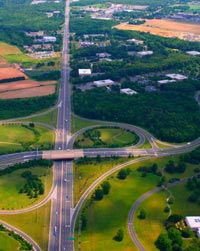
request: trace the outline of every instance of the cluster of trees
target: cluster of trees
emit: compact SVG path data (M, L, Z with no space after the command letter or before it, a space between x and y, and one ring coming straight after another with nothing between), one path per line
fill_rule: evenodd
M4 100L0 100L0 118L1 120L6 119L20 117L28 116L29 115L48 108L56 104L57 99L57 95L55 94L54 94L42 97L26 98L20 99Z
M25 240L19 235L14 232L7 229L1 224L0 225L0 231L8 233L8 235L15 239L16 240L20 243L20 250L32 250L32 245Z
M110 194L109 193L111 186L109 182L108 181L104 181L99 188L96 189L93 195L94 200L102 200L104 195Z
M180 162L177 164L175 164L173 160L169 160L167 164L165 166L165 171L169 173L184 173L186 169L186 163L182 161L178 161Z
M141 166L137 168L137 171L142 173L142 177L144 177L148 174L146 173L151 173L156 175L161 176L161 174L158 170L158 166L157 163L153 163L152 165L148 167L149 166Z
M183 157L184 161L194 164L199 164L200 162L200 147L197 148L191 152L184 155Z
M199 251L200 249L200 240L196 238L192 238L193 234L191 230L187 226L186 228L182 228L181 230L176 228L175 225L179 222L183 220L183 216L181 215L173 214L169 216L165 222L165 226L167 231L166 233L161 233L158 237L155 243L156 246L159 250L164 251ZM188 243L187 247L184 247L182 238L190 238L192 239L188 242Z
M186 185L187 187L191 192L191 193L188 198L188 202L189 201L193 203L195 203L199 201L200 195L200 181L195 177L193 177L189 179L188 180Z
M118 230L116 234L113 238L114 240L119 242L123 240L124 236L124 232L122 228L118 229Z
M27 75L31 78L39 81L54 80L59 80L61 76L61 75L60 71L56 70L52 70L46 71L48 70L43 71L42 70L38 71L25 71L26 75Z
M52 161L43 159L36 159L34 160L30 160L24 163L20 163L16 164L13 166L11 166L5 169L1 169L0 172L0 176L8 174L20 169L24 169L28 168L27 169L31 167L41 166L46 167L51 167L53 163Z
M194 87L190 84L178 84L171 85L162 92L156 93L141 93L137 95L130 96L126 95L120 95L113 92L109 92L102 88L97 88L83 92L79 91L74 92L73 98L74 108L74 112L84 117L95 119L107 120L110 121L123 122L140 126L147 129L151 132L158 138L165 141L174 142L186 142L198 137L200 133L200 111L198 105L194 99Z
M117 177L117 178L122 180L126 179L129 174L131 173L131 169L129 168L125 168L127 169L122 169L118 172Z
M41 180L37 175L34 175L30 172L32 171L24 171L21 175L22 177L26 179L26 183L24 185L20 190L19 193L26 193L29 197L30 198L37 198L39 194L40 195L44 194L44 186Z

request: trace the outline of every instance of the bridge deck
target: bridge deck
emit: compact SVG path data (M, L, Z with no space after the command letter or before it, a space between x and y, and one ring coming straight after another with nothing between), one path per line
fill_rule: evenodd
M42 159L59 160L75 159L77 158L84 157L83 150L52 150L48 151L43 151Z

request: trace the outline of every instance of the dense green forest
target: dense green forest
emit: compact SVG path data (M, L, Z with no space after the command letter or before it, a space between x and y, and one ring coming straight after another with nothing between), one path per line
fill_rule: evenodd
M39 4L31 5L31 0L15 0L11 2L10 0L0 0L0 25L1 29L0 36L0 40L19 47L23 49L23 45L29 45L33 43L33 39L25 35L25 32L43 30L46 35L51 35L57 37L57 41L55 44L55 49L59 50L61 45L62 36L58 32L62 27L63 22L64 18L64 2L58 3L51 3ZM60 15L49 18L47 17L46 12L54 11L55 10L60 11Z
M88 118L97 119L120 122L124 122L140 126L145 128L151 132L157 137L163 140L168 141L182 142L191 140L198 137L200 133L200 110L197 103L194 99L194 86L189 83L182 84L178 83L176 84L170 84L164 88L166 89L159 93L144 93L137 95L130 96L126 95L119 95L119 93L109 92L107 90L99 88L94 89L83 92L78 91L74 93L73 99L74 109L75 113Z
M52 95L42 97L26 98L22 99L4 100L0 100L0 118L1 120L6 119L20 117L28 116L29 115L48 108L55 104L57 100L56 93Z

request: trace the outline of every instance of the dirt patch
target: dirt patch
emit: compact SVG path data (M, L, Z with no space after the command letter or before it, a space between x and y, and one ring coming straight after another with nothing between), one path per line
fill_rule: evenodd
M11 91L0 93L0 99L9 99L22 98L26 98L40 96L44 96L52 94L55 92L55 85L44 85L46 86L41 86L34 88L29 88L13 91Z
M55 85L56 83L56 81L50 81L40 82L32 80L24 80L20 81L17 81L4 84L0 84L0 92L12 91L13 90L18 90L30 88L49 85Z
M26 79L27 77L24 73L13 67L0 67L0 81L3 80L18 78L22 77Z
M152 34L167 37L176 37L187 40L194 41L200 41L200 25L198 24L194 24L190 23L180 22L164 19L154 19L150 20L144 20L147 21L143 24L139 25L132 25L127 23L123 23L114 27L123 30L134 30L144 32L148 32Z

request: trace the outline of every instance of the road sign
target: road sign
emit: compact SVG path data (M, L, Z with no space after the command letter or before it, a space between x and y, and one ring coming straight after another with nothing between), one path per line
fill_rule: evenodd
M75 240L75 238L73 237L68 237L67 240Z

